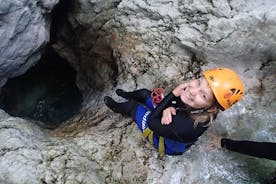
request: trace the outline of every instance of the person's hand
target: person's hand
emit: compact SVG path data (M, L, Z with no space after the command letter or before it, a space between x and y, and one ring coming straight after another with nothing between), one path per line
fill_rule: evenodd
M212 139L209 145L211 147L209 148L214 148L221 149L222 148L221 145L221 141L222 137L218 136L214 136L213 134Z
M171 123L172 121L172 115L176 115L176 109L173 107L169 107L167 108L163 111L163 115L161 119L161 124L163 125L167 125Z
M171 92L177 97L179 97L181 94L185 89L188 85L187 83L184 83L179 85Z

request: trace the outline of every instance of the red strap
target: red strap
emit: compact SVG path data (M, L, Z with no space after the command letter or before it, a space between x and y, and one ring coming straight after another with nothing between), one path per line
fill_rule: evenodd
M163 88L159 87L158 88L154 88L151 94L151 96L153 100L152 99L153 104L157 104L161 102L164 97L164 94L165 90Z

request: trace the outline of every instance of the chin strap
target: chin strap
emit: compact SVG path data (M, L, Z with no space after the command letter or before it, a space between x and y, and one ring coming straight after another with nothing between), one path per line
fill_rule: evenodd
M157 87L159 88L154 88L151 94L152 100L153 105L159 104L162 100L164 98L164 94L165 90L161 87Z

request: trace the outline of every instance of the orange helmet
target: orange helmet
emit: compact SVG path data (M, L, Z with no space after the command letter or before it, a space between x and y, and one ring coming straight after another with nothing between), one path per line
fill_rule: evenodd
M239 101L243 97L244 93L244 87L242 82L238 75L235 72L228 68L215 68L213 69L207 70L203 72L203 74L212 90L216 99L222 108L223 111L227 109L234 104Z

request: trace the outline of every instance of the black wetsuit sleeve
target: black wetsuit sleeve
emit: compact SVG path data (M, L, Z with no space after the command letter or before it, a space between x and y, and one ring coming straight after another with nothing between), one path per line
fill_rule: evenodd
M171 92L169 94L165 96L165 97L156 107L153 111L151 115L152 118L159 117L161 116L162 117L163 110L164 110L169 107L172 106L171 103L172 101L176 99L175 95Z
M257 157L264 158L272 160L276 160L276 143L261 142L245 141L238 141L225 138L222 138L221 141L221 147L225 148L232 151Z

